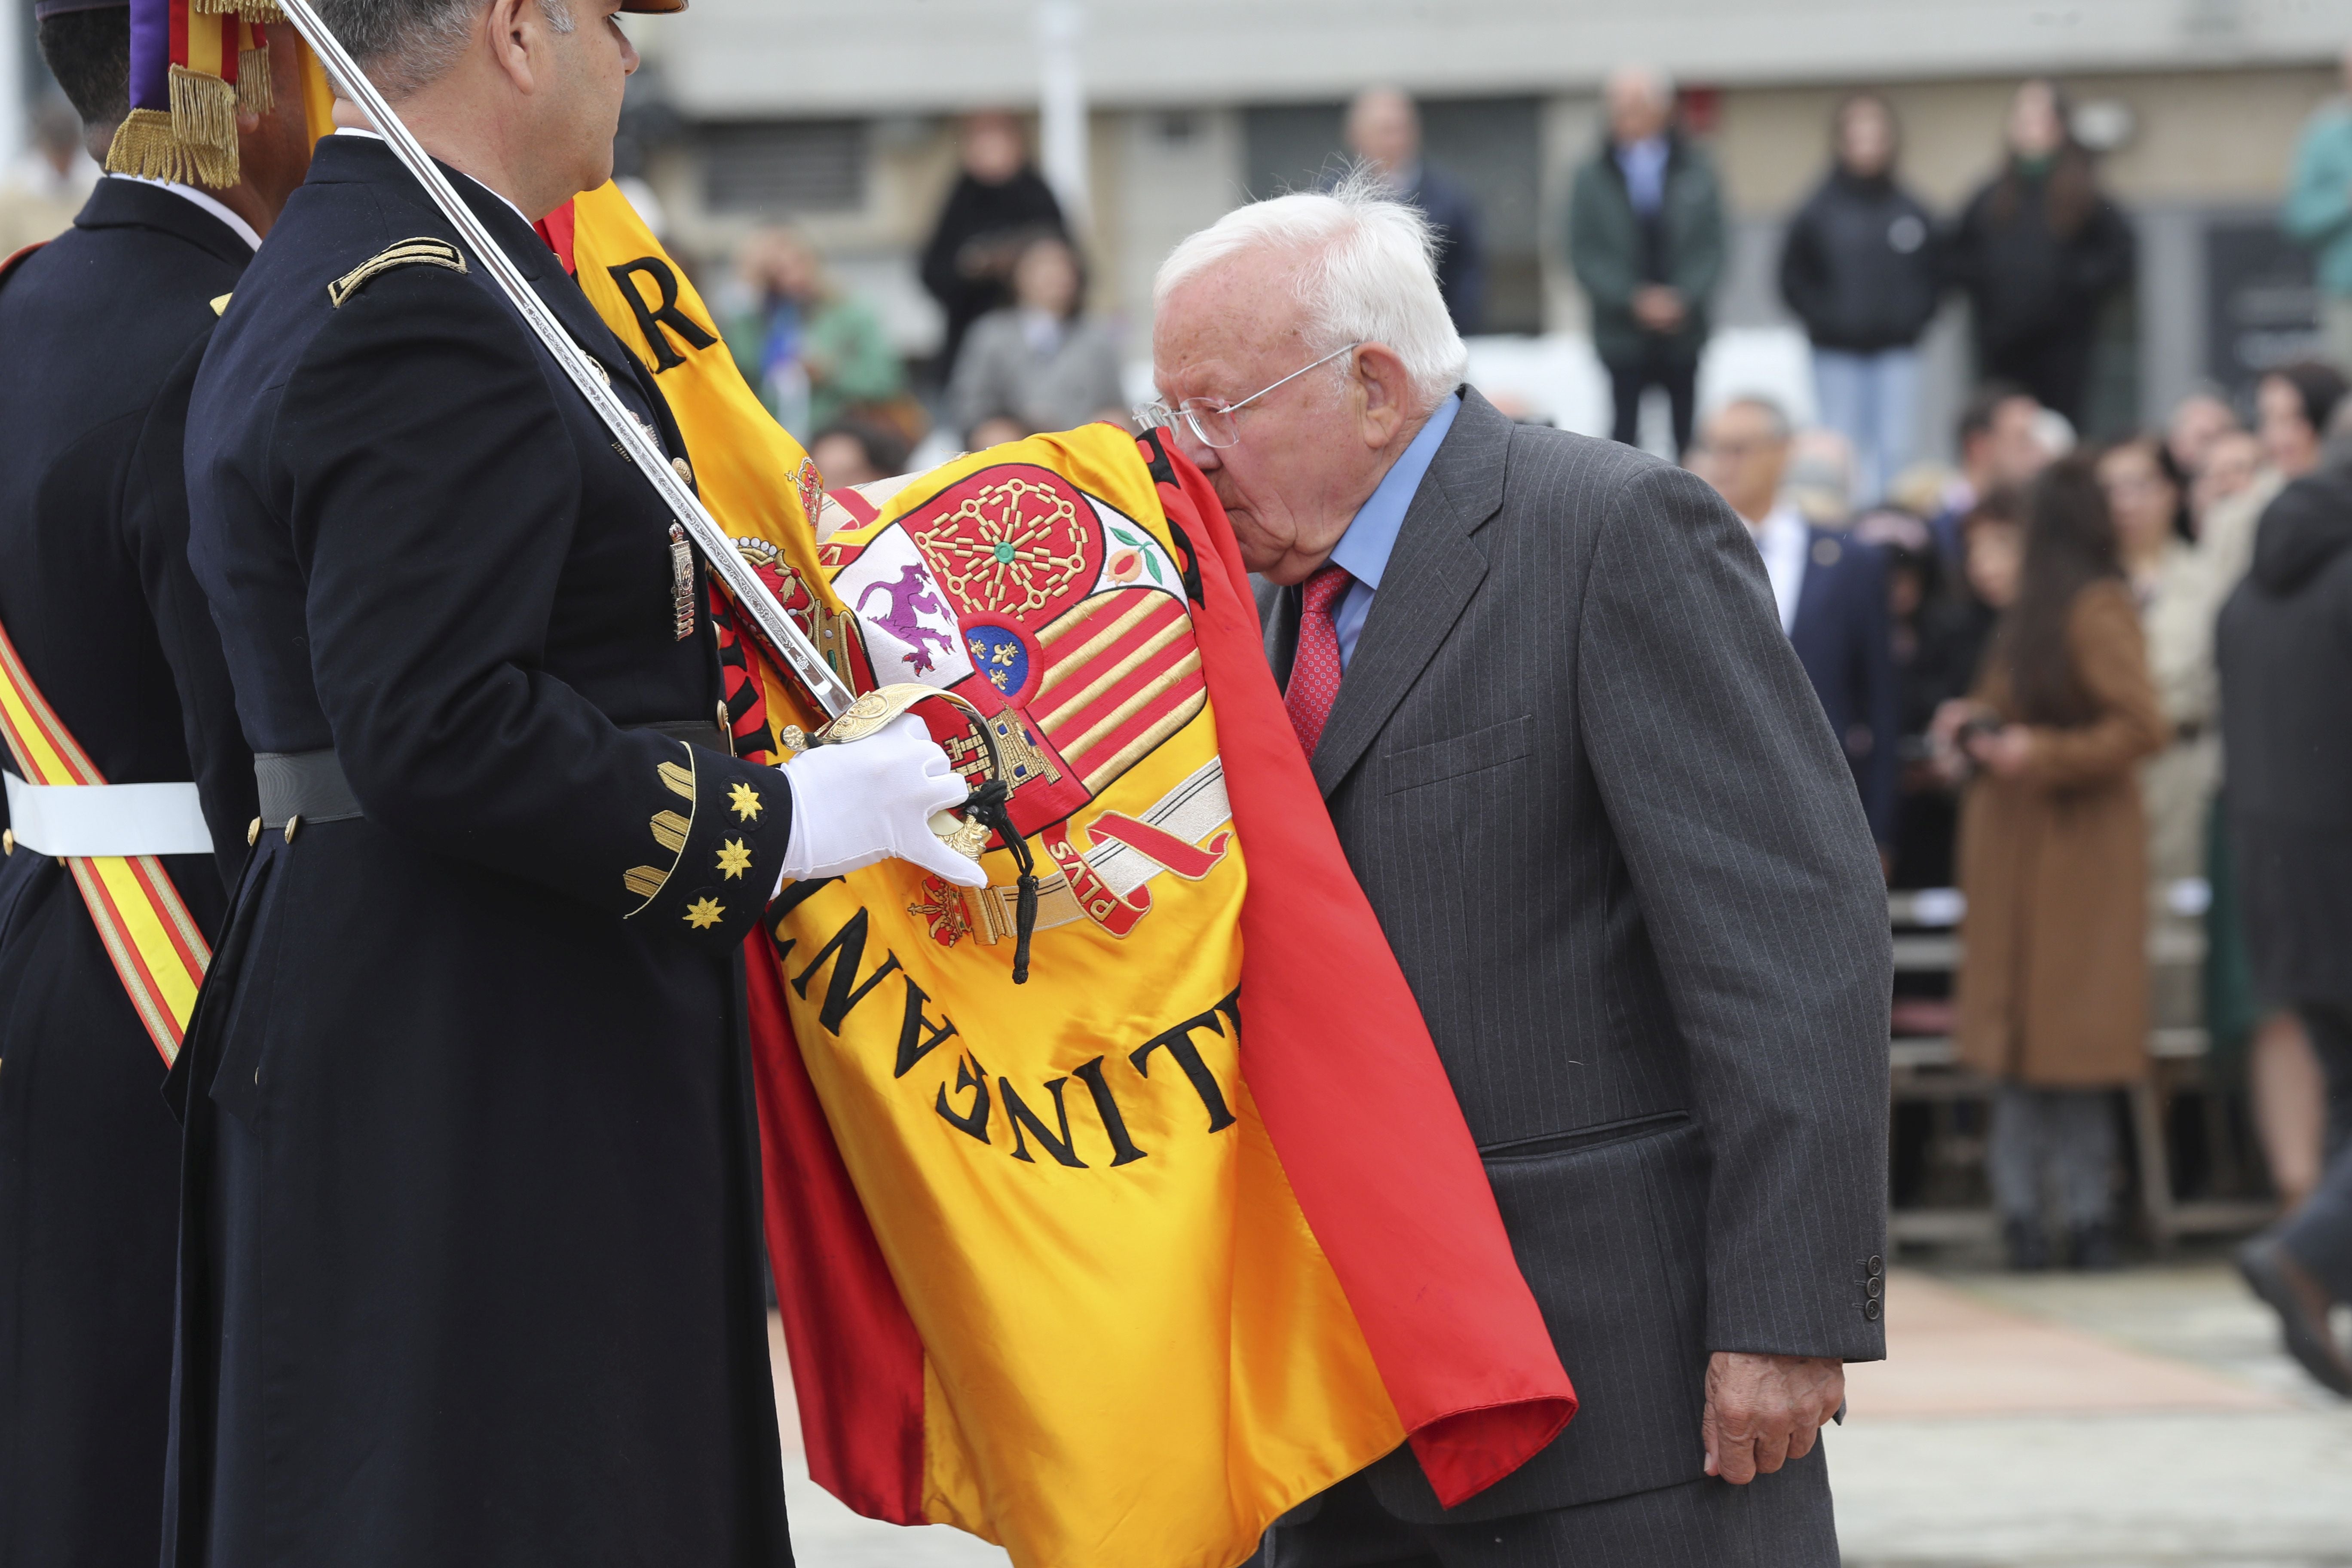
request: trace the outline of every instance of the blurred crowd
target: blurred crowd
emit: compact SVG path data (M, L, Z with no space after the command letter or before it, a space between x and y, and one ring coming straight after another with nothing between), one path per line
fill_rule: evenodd
M912 452L936 426L958 447L974 449L1102 419L1127 424L1119 341L1108 322L1088 313L1086 264L1056 197L1031 160L1020 121L1008 112L967 115L959 127L959 171L919 258L920 281L942 311L943 341L938 358L910 374L873 305L833 282L807 241L786 226L754 232L737 252L734 294L742 301L728 331L728 342L744 373L778 420L803 438L832 489L859 484L904 471Z
M1994 1079L1983 1171L2015 1267L2112 1265L2124 1175L2118 1090L2148 1079L2152 1034L2201 1037L2205 1083L2242 1122L2290 1222L2245 1254L2247 1275L2303 1337L2305 1364L2352 1395L2352 1361L2323 1326L2330 1300L2352 1300L2352 55L2345 97L2313 116L2284 175L2280 231L2310 251L2321 303L2317 353L2271 367L2241 403L2218 387L2184 397L2161 426L2085 443L2102 318L2134 277L2135 239L2057 83L2032 79L2014 91L1990 173L1958 211L1938 213L1904 183L1902 123L1887 97L1857 90L1834 108L1822 178L1787 223L1776 269L1780 296L1809 341L1815 425L1800 428L1782 400L1749 393L1701 408L1697 376L1731 246L1721 185L1665 75L1630 66L1607 78L1601 133L1569 192L1564 241L1612 397L1614 439L1635 441L1644 397L1663 393L1675 452L1720 493L1753 535L1780 619L1844 750L1893 890L1934 890L1966 919L1957 973L1903 981L1895 1033L1951 1040L1958 1061ZM945 327L938 356L909 364L874 303L838 283L806 238L785 226L751 233L712 296L745 378L837 489L904 472L921 452L978 447L1099 419L1128 421L1119 332L1091 307L1085 248L1011 113L975 112L959 123L959 166L919 261ZM1486 281L1477 205L1465 182L1425 159L1413 100L1378 88L1349 106L1343 133L1351 159L1430 217L1445 305L1465 332L1478 328ZM20 167L0 173L0 255L64 227L97 177L69 115L47 113ZM1965 299L1976 384L1952 431L1951 464L1921 461L1922 340L1951 299ZM2150 965L2151 937L2203 952L2186 980Z
M2131 274L2134 244L2053 83L2028 81L2013 97L2002 164L1954 218L1939 218L1899 182L1900 126L1884 98L1857 92L1835 111L1827 174L1788 226L1779 282L1810 339L1821 426L1801 432L1769 397L1738 396L1697 418L1693 384L1723 246L1720 205L1704 158L1671 128L1672 92L1653 71L1625 70L1609 83L1610 136L1576 186L1572 250L1618 397L1617 438L1633 438L1633 404L1654 384L1669 396L1677 444L1754 534L1782 623L1847 753L1893 888L1957 889L1963 953L1948 991L1933 982L1897 998L1896 1032L1950 1037L1958 1061L1994 1081L1983 1169L2012 1268L2114 1266L2125 1089L2148 1081L2157 1034L2201 1040L2201 1087L2250 1121L2285 1220L2241 1251L2241 1266L2315 1377L2352 1396L2352 1366L2327 1312L2352 1297L2352 413L2345 374L2352 331L2352 100L2329 103L2304 131L2280 226L2311 249L2324 300L2323 353L2268 368L2243 408L2210 390L2182 399L2163 426L2080 444L2099 312ZM1950 289L1966 294L1980 383L1955 430L1956 469L1914 463L1919 341ZM2186 986L2151 962L2151 950L2203 953Z

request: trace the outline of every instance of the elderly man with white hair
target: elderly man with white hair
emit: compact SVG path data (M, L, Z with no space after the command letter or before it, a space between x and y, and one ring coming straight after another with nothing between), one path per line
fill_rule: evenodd
M1268 652L1335 826L1427 1017L1521 1262L1582 1400L1579 1415L1547 1451L1468 1503L1445 1510L1405 1449L1277 1521L1260 1553L1266 1566L1836 1563L1829 1488L1817 1431L1842 1406L1843 1362L1881 1357L1889 942L1876 856L1845 763L1780 625L1759 556L1735 516L1699 479L1626 447L1514 424L1462 381L1466 358L1439 297L1422 216L1361 183L1244 207L1176 247L1156 284L1154 417L1213 484L1262 590Z

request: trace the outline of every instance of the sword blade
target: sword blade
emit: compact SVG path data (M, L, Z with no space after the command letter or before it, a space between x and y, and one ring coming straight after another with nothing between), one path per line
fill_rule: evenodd
M596 412L752 621L752 630L771 656L799 677L829 716L840 715L856 696L794 623L688 485L673 468L650 429L644 427L607 384L602 367L573 341L509 256L306 0L280 0L280 8L457 231L525 321Z

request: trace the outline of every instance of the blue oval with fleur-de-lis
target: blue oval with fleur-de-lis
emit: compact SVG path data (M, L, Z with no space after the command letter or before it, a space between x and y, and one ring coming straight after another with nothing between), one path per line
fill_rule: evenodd
M964 637L975 670L983 675L999 693L1009 697L1023 690L1028 681L1031 654L1022 639L1010 628L993 626L967 626Z

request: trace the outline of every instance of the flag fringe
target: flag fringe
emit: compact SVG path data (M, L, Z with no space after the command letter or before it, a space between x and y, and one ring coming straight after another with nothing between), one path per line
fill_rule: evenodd
M276 25L286 20L283 12L274 0L188 0L191 14L212 16L236 16L247 22Z
M111 142L103 165L108 173L184 184L194 173L190 152L176 140L170 113L166 110L133 109L119 127Z
M274 109L274 92L270 71L270 56L267 47L239 51L236 87L236 108L241 112L267 115Z
M170 119L174 134L202 184L218 188L235 184L240 176L237 125L238 89L218 77L174 64L170 68Z

